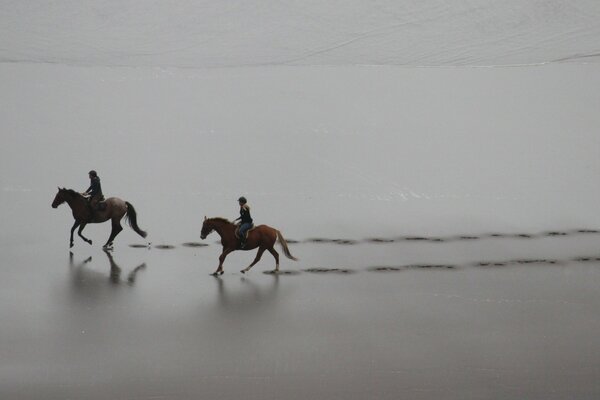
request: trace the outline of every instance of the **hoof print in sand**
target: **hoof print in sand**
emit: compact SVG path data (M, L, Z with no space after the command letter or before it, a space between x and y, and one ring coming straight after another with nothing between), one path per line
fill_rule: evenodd
M183 243L182 246L187 247L197 248L200 247L207 247L208 245L209 244L194 242L185 242L187 243Z
M323 268L317 267L319 268L314 268L304 269L305 272L314 273L328 273L345 274L349 274L355 272L349 269L339 268Z
M267 275L278 275L276 276L283 275L288 275L286 276L293 275L298 275L299 273L299 271L286 270L278 270L280 271L273 270L270 270L262 272Z
M158 249L175 249L176 247L172 245L162 244L160 245L155 245L154 247Z

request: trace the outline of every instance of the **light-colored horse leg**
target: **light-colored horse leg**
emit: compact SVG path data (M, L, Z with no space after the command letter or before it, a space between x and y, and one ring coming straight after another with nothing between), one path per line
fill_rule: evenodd
M79 236L86 242L91 245L92 245L92 240L88 239L87 238L83 236L82 232L86 225L87 225L86 223L82 223L79 228L78 233Z
M261 257L265 249L265 248L260 247L258 251L254 260L246 269L241 270L242 273L246 273L247 272L256 264L257 264Z
M275 259L276 263L276 266L275 271L278 272L279 272L279 255L277 251L273 248L268 248L269 252L272 254Z
M74 245L74 239L73 237L75 229L79 226L80 222L76 220L74 223L74 224L71 229L70 240L70 247L71 249Z

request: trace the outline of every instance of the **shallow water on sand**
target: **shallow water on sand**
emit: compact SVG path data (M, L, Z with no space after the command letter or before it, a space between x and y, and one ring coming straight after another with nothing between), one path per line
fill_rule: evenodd
M535 239L496 238L443 242L362 243L354 245L304 242L291 245L292 253L302 260L296 263L282 258L282 269L293 274L268 275L274 261L267 255L247 276L238 272L252 261L254 252L237 252L228 257L223 277L208 276L215 269L220 246L209 240L205 248L173 243L174 248L133 248L120 241L111 254L78 241L72 251L52 243L2 247L3 278L0 282L1 345L0 350L0 397L28 399L105 398L222 398L273 399L277 398L380 399L559 398L592 398L599 395L600 321L598 317L600 272L595 233ZM522 264L507 261L526 259L553 261ZM502 266L485 265L484 261L506 261Z
M597 103L600 78L597 65L555 65L537 68L403 68L377 67L241 68L201 70L119 68L26 64L1 64L3 134L0 159L0 399L6 399L458 399L587 399L600 397L600 268L598 190L599 160ZM212 277L220 250L215 234L197 244L203 215L236 218L238 196L249 196L255 221L281 229L299 263L282 257L282 275L264 274L275 266L269 254L246 276L238 272L252 261L255 252L235 252L226 259L224 276ZM148 244L127 227L116 239L112 254L100 249L109 234L109 224L87 226L84 233L95 242L91 247L78 239L70 254L67 234L73 220L67 207L49 208L58 185L84 191L91 168L99 170L105 195L118 196L136 205L140 227L149 232Z

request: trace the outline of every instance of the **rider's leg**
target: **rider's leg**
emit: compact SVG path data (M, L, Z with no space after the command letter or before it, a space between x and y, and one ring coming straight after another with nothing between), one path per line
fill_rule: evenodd
M245 223L240 226L239 235L240 233L241 246L242 250L244 248L246 244L247 234L248 231L251 225L252 224Z
M241 247L242 249L245 245L245 224L241 224L238 231Z

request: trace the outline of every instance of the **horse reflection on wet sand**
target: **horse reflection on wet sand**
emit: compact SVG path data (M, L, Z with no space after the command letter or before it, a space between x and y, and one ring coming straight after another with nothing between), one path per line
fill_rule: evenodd
M106 282L106 275L102 273L85 268L85 265L92 261L92 257L91 256L80 262L76 263L74 260L74 254L70 251L69 258L69 267L73 275L73 277L78 284L82 283L86 286L93 286L96 282L104 285ZM133 286L137 278L138 273L146 268L146 263L143 263L134 268L127 276L126 280L121 279L122 269L114 260L113 256L109 251L104 249L104 251L108 258L110 269L108 278L110 283L117 285L124 283Z
M274 274L270 280L257 283L247 276L241 277L239 283L224 280L221 276L215 274L215 280L217 284L217 292L218 296L216 304L220 315L224 310L230 315L232 313L242 315L249 317L256 313L260 313L271 308L279 306L279 302L275 301L280 294L279 289L280 279L279 275Z

